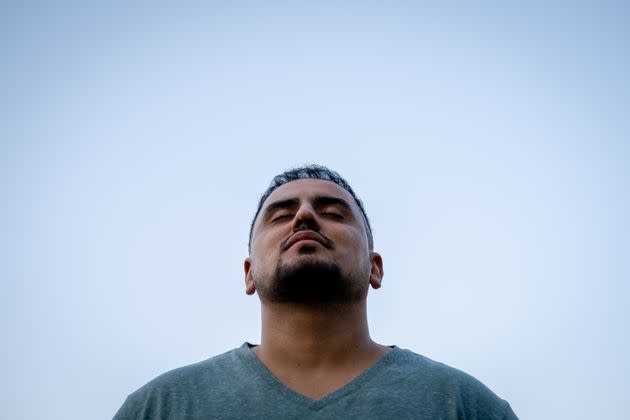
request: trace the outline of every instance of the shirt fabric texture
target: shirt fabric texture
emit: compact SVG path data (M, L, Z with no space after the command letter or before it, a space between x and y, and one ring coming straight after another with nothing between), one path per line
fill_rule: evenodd
M277 380L250 349L251 344L245 343L240 347L198 363L176 369L159 376L128 396L123 405L115 415L113 420L165 419L403 419L518 420L508 403L497 396L483 384L468 374L407 350L395 346L372 366L342 387L318 400L311 399L292 390Z

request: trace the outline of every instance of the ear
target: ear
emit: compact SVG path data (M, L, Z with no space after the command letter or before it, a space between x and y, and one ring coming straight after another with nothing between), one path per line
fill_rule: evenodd
M247 257L244 262L245 282L246 287L245 291L247 295L253 295L255 292L255 287L251 267L252 267L251 258Z
M379 254L375 252L371 252L371 267L370 284L375 290L381 287L383 275L384 275L382 258Z

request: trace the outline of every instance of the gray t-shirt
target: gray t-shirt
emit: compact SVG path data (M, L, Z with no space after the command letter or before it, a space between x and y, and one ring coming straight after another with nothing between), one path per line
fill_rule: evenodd
M130 395L116 414L113 420L148 419L386 419L487 419L506 420L517 419L507 402L497 396L483 384L468 374L409 351L395 346L378 361L347 384L321 399L313 400L292 390L277 380L252 352L248 343L244 343L241 347L201 362L173 370L154 379Z

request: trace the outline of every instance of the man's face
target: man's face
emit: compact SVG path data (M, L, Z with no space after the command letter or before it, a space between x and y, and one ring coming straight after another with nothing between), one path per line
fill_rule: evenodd
M245 260L246 290L249 295L257 290L262 301L303 301L307 294L314 298L347 299L353 300L365 298L369 284L376 288L380 286L382 274L382 261L379 255L369 250L365 225L360 210L351 195L345 190L332 182L313 179L304 179L290 182L276 189L265 201L254 225L251 246L251 256Z

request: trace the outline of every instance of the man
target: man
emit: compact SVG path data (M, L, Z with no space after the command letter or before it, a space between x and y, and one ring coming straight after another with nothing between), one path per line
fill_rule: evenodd
M376 344L370 337L367 323L366 302L369 287L380 288L383 275L382 257L373 250L372 231L363 205L346 181L335 172L321 166L310 165L285 172L275 177L271 185L261 198L250 231L249 254L244 263L246 294L257 293L261 301L262 319L261 345L245 343L241 347L202 362L174 370L156 378L129 396L114 419L252 419L257 418L290 419L517 419L509 405L471 376L399 347Z

